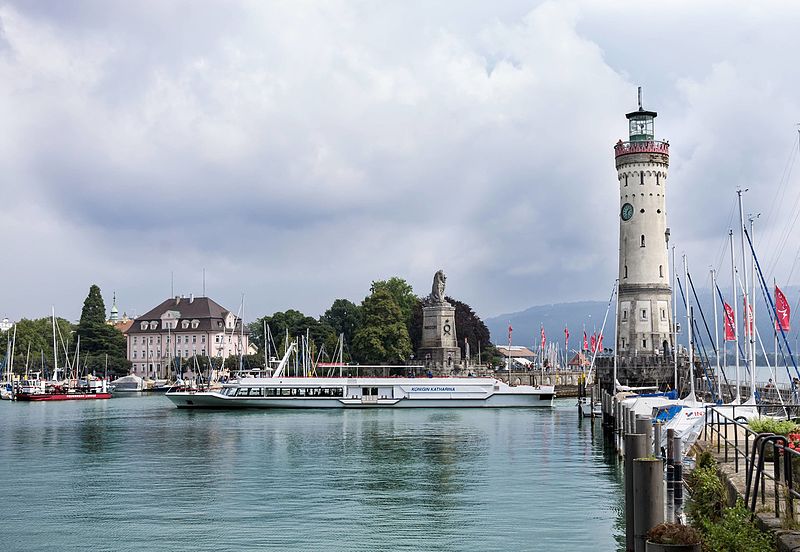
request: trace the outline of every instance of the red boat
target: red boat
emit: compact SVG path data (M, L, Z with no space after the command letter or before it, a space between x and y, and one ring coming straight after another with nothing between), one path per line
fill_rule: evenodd
M14 397L19 401L49 401L74 400L110 399L112 395L107 392L56 392L49 393L19 393Z

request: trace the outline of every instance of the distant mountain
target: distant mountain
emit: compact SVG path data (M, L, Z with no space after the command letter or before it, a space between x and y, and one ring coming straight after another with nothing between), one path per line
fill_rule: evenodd
M491 334L492 343L504 345L507 341L509 322L513 328L513 344L538 347L540 343L540 326L544 325L547 341L563 343L565 324L570 330L570 349L576 349L580 346L584 325L588 335L600 331L608 305L608 301L582 301L534 306L519 312L498 315L484 320ZM791 306L792 331L786 336L790 338L790 346L795 350L800 326L800 287L788 286L783 290ZM756 322L767 352L773 351L773 335L772 324L762 295L757 301ZM699 290L698 295L709 332L714 336L714 317L711 290ZM604 346L612 347L615 319L615 304L611 305L606 323ZM683 329L677 342L687 345L686 316L683 300L679 298L678 309L678 324ZM700 312L692 296L692 303L695 307L695 317L701 333L701 339L710 350L711 344ZM718 321L722 340L723 313L717 297ZM724 288L723 293L729 301L730 293ZM742 309L740 304L738 316L741 322Z

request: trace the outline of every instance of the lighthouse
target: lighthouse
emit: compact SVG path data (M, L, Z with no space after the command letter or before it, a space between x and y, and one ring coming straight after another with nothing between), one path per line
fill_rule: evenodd
M666 194L669 159L669 142L654 139L654 121L658 113L643 109L639 87L638 109L626 114L629 132L628 141L619 140L614 147L615 160L619 183L620 202L619 219L619 298L617 326L617 351L621 357L650 357L650 361L660 365L671 352L671 288L669 282L668 250L669 230L667 226Z

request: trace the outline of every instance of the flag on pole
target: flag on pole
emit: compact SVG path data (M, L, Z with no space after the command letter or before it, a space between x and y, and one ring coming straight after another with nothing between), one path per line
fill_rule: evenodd
M596 352L596 347L597 343L595 334L592 334L591 338L590 339L590 350L592 353Z
M512 339L512 335L513 329L510 323L509 322L508 331L508 338L509 348L511 347Z
M746 296L744 299L744 315L743 313L744 321L744 336L749 337L753 332L753 315L752 310L748 302Z
M588 340L587 335L585 330L584 329L583 336L583 351L585 351L589 349Z
M598 337L597 346L597 350L601 352L602 352L603 348L603 336L601 332Z
M568 354L568 349L569 349L568 345L569 341L569 331L567 326L565 326L565 331L564 329L565 337L565 354Z
M732 307L728 304L724 302L724 341L736 341L736 335L734 319L734 313Z
M541 326L541 346L542 350L544 350L546 346L545 330L544 329L542 324Z
M782 330L786 332L790 331L790 306L783 292L775 285L775 307L777 312L776 325L776 330L778 331Z

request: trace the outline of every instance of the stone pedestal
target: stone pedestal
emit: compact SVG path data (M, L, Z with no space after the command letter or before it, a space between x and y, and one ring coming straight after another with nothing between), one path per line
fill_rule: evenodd
M461 353L458 346L455 322L455 307L445 302L423 306L423 326L421 347L417 353L417 359L423 362L427 368L437 375L448 374L461 368Z

